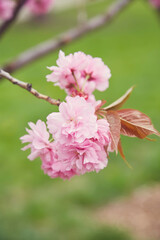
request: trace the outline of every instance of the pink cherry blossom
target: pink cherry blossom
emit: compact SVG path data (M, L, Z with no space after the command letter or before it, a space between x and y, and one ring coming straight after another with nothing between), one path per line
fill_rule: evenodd
M95 114L95 108L82 97L77 96L73 98L68 96L66 99L66 103L64 102L60 104L59 109L59 113L51 113L47 118L47 123L49 130L53 135L53 138L57 139L57 138L61 137L61 141L68 139L68 141L81 142L82 142L86 139L93 138L97 130L97 118Z
M31 149L31 153L28 157L31 161L37 157L41 158L43 172L52 178L59 177L63 179L69 179L75 175L80 175L88 172L95 171L97 172L106 167L108 162L107 157L108 152L106 152L111 141L109 125L106 119L97 119L95 112L95 107L89 103L82 97L77 96L73 97L68 96L65 102L61 103L59 107L59 112L50 114L47 118L47 123L49 131L47 131L45 123L40 120L38 120L36 124L32 123L28 123L31 129L26 129L28 134L22 137L21 138L22 143L30 143L21 150ZM49 141L50 134L52 134L54 141Z
M105 146L108 146L111 140L110 131L109 124L106 119L98 119L97 122L98 128L94 138L98 140L97 141L101 144Z
M13 11L15 4L13 0L0 0L0 19L4 20L8 20L10 17L11 19L11 17L13 13Z
M95 96L92 94L90 95L86 98L85 99L87 102L92 104L94 108L99 107L97 106L101 105L102 101L101 100L97 100L97 102Z
M83 52L77 52L73 54L69 54L67 57L61 50L59 53L59 57L57 61L57 66L53 66L48 68L53 72L51 74L47 76L47 81L51 81L62 88L63 89L65 89L68 95L73 96L77 95L82 96L87 100L88 96L92 94L92 92L96 89L103 91L107 89L109 85L108 81L111 76L110 69L103 63L102 59L98 58L93 58L92 56L84 54Z
M150 0L151 5L156 8L160 9L160 0Z
M44 14L48 12L51 7L53 3L53 0L28 0L27 4L29 8L31 11L32 12L36 14Z
M88 139L81 143L72 143L68 144L64 143L62 144L60 139L57 141L49 143L48 139L49 135L46 129L44 122L38 120L36 124L28 123L32 130L27 129L28 135L21 137L23 143L29 142L30 144L23 148L23 150L28 150L26 149L31 148L31 153L28 158L31 160L35 159L36 157L40 157L42 161L42 168L45 174L53 178L59 177L63 179L69 179L75 175L80 175L89 172L94 171L98 172L102 169L107 166L108 161L106 151L105 153L104 145L97 141L92 138ZM109 144L106 141L105 144Z
M47 173L47 175L52 178L56 178L59 177L63 179L69 179L73 176L76 175L76 172L72 165L72 163L71 158L66 158L69 157L70 157L68 153L66 156L66 151L64 155L65 145L62 145L57 142L55 142L54 147L51 151L53 153L49 155L48 159L46 159L46 155L41 155L42 165L42 169L46 175ZM60 156L59 154L60 152ZM70 149L69 150L70 152Z
M38 120L36 124L35 124L31 122L28 125L30 126L31 130L30 129L26 129L26 131L29 133L20 138L23 144L29 142L29 144L23 148L21 149L23 150L27 150L25 149L31 148L31 154L27 157L31 160L32 160L38 157L42 153L44 152L42 151L48 147L49 147L49 133L47 132L45 123L40 120Z
M50 161L45 161L43 157L42 158L42 168L46 174L47 174L52 178L60 177L63 179L69 179L75 175L79 175L84 174L87 172L95 171L98 172L105 167L106 167L108 162L106 153L103 147L103 146L92 140L87 140L80 144L67 145L58 143L56 143L56 153L54 158L50 159Z

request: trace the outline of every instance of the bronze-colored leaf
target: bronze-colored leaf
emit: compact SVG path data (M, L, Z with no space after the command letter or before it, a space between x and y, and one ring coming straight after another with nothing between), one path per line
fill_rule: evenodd
M118 150L120 154L124 161L126 159L124 154L123 151L121 141L119 138L118 146Z
M118 144L120 137L120 133L121 125L119 116L117 112L113 111L107 111L105 114L105 118L106 118L108 122L110 127L111 139L112 140L111 145L111 149L112 151L116 151L117 154L118 150Z
M127 90L127 91L124 95L114 102L105 108L103 109L108 110L117 110L124 104L131 94L134 88L134 86L131 87L131 88Z
M147 137L148 135L153 134L160 136L160 134L154 127L149 117L143 113L140 112L140 111L132 109L121 109L123 110L118 110L117 112L120 118L121 122L121 134L126 136L133 137L137 137L142 139Z
M124 153L123 152L121 141L122 140L119 140L118 145L118 150L122 158L128 167L132 169L132 167L128 162L125 157Z

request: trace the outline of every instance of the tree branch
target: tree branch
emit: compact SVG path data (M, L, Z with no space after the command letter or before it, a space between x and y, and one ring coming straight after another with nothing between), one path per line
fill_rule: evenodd
M1 26L0 29L0 38L2 38L3 34L7 31L9 27L13 24L22 8L26 2L28 0L19 0L19 3L18 1L17 5L14 10L12 17L4 22Z
M60 100L57 100L53 99L50 97L40 93L36 90L32 88L32 84L24 82L23 82L13 77L7 72L1 69L0 70L0 77L4 78L8 80L12 83L19 86L19 87L23 88L32 94L36 97L40 99L42 99L50 103L50 104L59 106L60 104Z
M44 42L34 47L33 47L19 55L16 59L14 59L3 67L6 71L11 73L34 61L42 57L51 52L56 50L78 38L96 29L101 27L106 24L107 24L117 16L129 3L133 1L134 0L118 0L113 4L111 5L106 13L98 16L91 19L84 25L82 27L74 28L68 31L63 34L59 35L56 39L52 39Z

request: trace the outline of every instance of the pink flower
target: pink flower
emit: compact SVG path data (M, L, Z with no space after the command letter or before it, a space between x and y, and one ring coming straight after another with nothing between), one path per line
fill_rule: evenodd
M14 8L15 4L14 1L10 0L0 0L0 19L6 20L10 19L13 13Z
M97 122L98 127L97 132L95 135L94 139L95 139L101 144L105 146L108 146L109 145L111 140L110 131L109 124L106 119L98 119Z
M27 4L31 11L32 12L36 14L44 14L48 12L53 2L53 0L28 0Z
M47 118L47 123L49 130L53 135L53 138L58 139L56 138L61 138L61 142L62 141L83 142L86 139L92 138L95 134L97 130L97 124L96 122L97 118L95 114L95 108L82 97L77 96L73 98L68 96L66 99L66 103L64 102L60 104L59 109L60 113L51 113Z
M36 124L35 124L31 122L28 125L30 126L31 130L30 129L26 129L26 131L29 133L20 138L23 144L28 142L30 143L21 150L27 150L25 149L31 148L31 154L27 157L31 160L33 160L39 156L40 156L41 153L43 153L43 150L50 146L49 137L49 133L47 132L45 123L40 120L38 120Z
M88 96L92 94L92 92L96 89L103 91L107 89L109 85L108 81L111 76L110 70L103 62L100 58L93 58L92 56L84 54L83 52L77 52L73 54L70 54L66 57L62 51L59 52L59 57L57 61L57 66L53 66L49 68L53 72L49 75L47 77L47 81L51 81L62 88L63 89L65 89L68 95L73 96L77 95L82 96L87 100Z
M159 9L160 7L160 0L149 0L152 6Z
M29 123L31 130L27 129L28 134L22 137L21 136L22 143L30 143L21 150L31 149L31 154L27 157L32 160L39 156L42 161L42 170L52 178L59 177L63 179L69 179L75 175L80 175L88 172L95 171L97 172L107 166L107 154L106 150L110 144L111 140L108 121L104 119L97 119L93 105L89 103L82 97L77 96L73 97L68 96L65 102L61 103L59 107L60 112L50 114L47 118L47 123L50 133L53 135L54 141L49 141L49 134L47 131L45 123L38 119L37 124Z
M95 96L92 94L88 96L86 100L86 97L85 99L87 102L92 104L94 108L99 107L97 106L101 105L102 101L100 100L96 101Z
M55 178L59 177L63 179L68 179L75 175L76 173L72 165L71 159L66 159L68 155L63 155L63 157L61 156L64 151L64 146L55 142L54 149L52 152L52 155L50 154L48 159L46 159L46 155L41 156L42 164L42 170L44 170L44 173L51 177L51 178ZM58 153L62 153L61 154L59 157Z
M95 171L98 172L102 169L107 166L107 162L108 162L105 150L104 149L101 145L97 143L92 140L87 140L80 144L67 145L58 143L56 143L56 150L57 150L56 154L57 158L53 158L50 162L46 163L42 157L42 168L46 174L47 174L52 178L61 177L59 178L65 179L69 179L75 175L79 175L83 174L87 172Z

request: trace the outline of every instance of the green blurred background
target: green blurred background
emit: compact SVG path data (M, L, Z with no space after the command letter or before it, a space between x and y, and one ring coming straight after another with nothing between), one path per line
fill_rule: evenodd
M58 111L57 107L51 105L32 96L28 93L4 80L0 85L0 239L5 240L52 240L95 239L119 240L132 239L131 234L122 229L118 229L114 226L103 226L94 215L96 209L121 196L126 196L139 186L157 184L160 180L160 155L159 138L155 143L145 140L122 138L122 142L127 160L133 166L133 170L129 169L120 157L110 153L109 166L99 173L89 173L82 176L76 176L68 182L60 179L51 179L41 171L41 163L39 159L31 162L27 159L28 152L24 152L20 150L22 146L19 138L25 134L25 128L30 120L35 122L39 119L46 120L46 116L53 111ZM126 108L135 108L150 116L156 128L160 130L160 92L160 23L156 14L146 1L135 1L119 16L109 25L85 36L62 49L67 54L77 51L82 51L95 57L101 57L105 63L110 67L112 74L110 81L110 88L105 92L95 92L96 99L106 99L108 104L118 98L132 85L137 85L131 97L125 105ZM76 25L77 17L77 9L70 9L52 14L42 21L31 20L27 22L17 24L8 32L0 43L0 61L1 65L22 51L67 29ZM57 87L53 87L52 83L47 83L45 77L49 72L45 67L55 65L58 53L56 51L16 72L14 76L24 81L32 83L34 88L55 98L65 99L65 93ZM103 11L111 1L99 1L86 7L89 18Z

